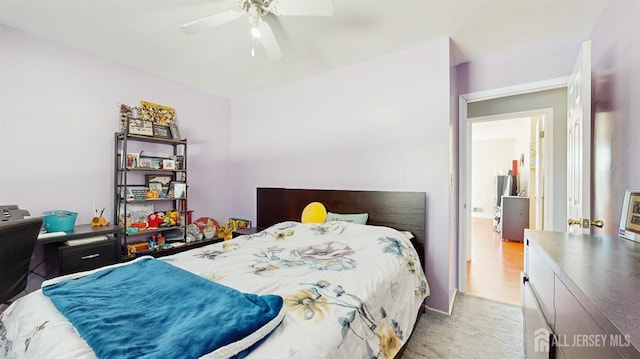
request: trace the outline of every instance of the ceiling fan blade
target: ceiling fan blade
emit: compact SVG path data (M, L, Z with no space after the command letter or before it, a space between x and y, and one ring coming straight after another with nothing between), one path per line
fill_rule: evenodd
M332 16L334 9L333 0L275 0L270 4L269 8L271 12L277 15L286 15L309 16Z
M276 61L282 58L283 55L277 40L270 26L266 21L262 20L259 25L260 34L260 41L262 44L268 57L273 61Z
M206 29L224 24L237 19L245 13L242 11L229 10L211 16L205 17L183 25L179 27L185 34L191 35Z

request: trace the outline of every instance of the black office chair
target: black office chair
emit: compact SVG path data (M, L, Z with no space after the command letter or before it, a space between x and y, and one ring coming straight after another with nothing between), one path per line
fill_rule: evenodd
M42 217L5 221L0 222L0 263L2 263L0 270L0 303L6 303L26 288L30 263L35 244L42 225Z

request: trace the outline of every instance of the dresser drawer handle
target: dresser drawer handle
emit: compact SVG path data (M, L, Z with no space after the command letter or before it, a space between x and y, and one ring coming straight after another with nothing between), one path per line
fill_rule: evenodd
M83 256L80 258L83 260L95 258L101 255L99 253L95 253L97 254L94 254Z

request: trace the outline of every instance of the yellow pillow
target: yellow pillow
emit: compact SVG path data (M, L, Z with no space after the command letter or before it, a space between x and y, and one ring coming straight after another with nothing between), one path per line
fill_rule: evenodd
M323 204L319 202L311 202L304 208L302 213L301 220L302 223L324 223L327 216L327 212Z

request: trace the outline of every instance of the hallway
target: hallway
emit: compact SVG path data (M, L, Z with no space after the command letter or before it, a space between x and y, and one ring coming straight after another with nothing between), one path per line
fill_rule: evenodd
M467 261L467 293L486 298L513 304L520 304L520 278L524 263L524 248L523 243L502 240L500 234L493 231L493 220L484 218L472 218L471 251L471 261Z

